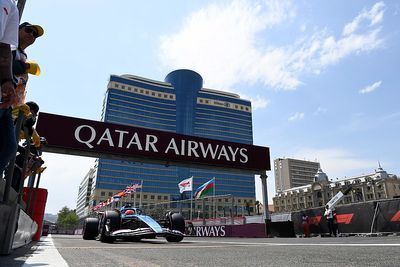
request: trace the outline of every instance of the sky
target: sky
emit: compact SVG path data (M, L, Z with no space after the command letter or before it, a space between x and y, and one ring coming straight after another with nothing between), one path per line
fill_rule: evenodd
M330 179L340 179L374 172L379 163L389 173L400 175L400 104L399 78L400 44L400 1L343 0L333 1L304 0L200 1L168 0L130 1L113 0L57 1L48 0L34 1L27 0L21 21L42 25L46 33L26 50L30 59L39 63L42 72L39 77L31 76L27 88L27 100L36 101L44 112L100 121L103 100L110 75L130 74L160 81L171 71L183 68L195 70L203 77L204 87L237 93L243 98L252 100L254 145L270 147L271 160L284 157L318 161ZM60 154L44 153L43 158L48 169L42 174L40 185L49 190L46 212L55 214L64 206L75 209L79 183L94 164L94 159ZM275 193L274 172L268 171L268 195L270 204ZM260 180L256 175L256 199L262 200Z

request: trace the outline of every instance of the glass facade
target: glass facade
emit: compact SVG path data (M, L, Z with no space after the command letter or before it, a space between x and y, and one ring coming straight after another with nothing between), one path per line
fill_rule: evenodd
M131 75L111 76L104 102L102 120L107 122L154 129L181 134L248 144L253 144L252 131L252 117L250 101L240 99L239 95L203 88L203 78L192 70L176 70L167 75L165 82L151 80ZM121 190L130 184L143 182L143 193L166 194L169 199L177 199L181 197L177 185L181 180L194 176L194 190L207 181L215 177L216 181L215 195L231 195L238 197L255 199L255 188L254 175L214 169L201 169L105 159L99 159L97 163L97 172L95 182L95 188L99 190Z

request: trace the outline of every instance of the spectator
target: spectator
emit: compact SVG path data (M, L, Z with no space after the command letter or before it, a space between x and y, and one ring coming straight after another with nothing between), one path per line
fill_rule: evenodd
M324 216L326 217L328 226L329 234L329 236L332 236L332 233L335 237L337 236L336 231L334 224L334 217L332 209L329 208L329 205L326 205L325 210Z
M37 38L43 35L44 31L42 27L38 25L33 25L27 22L23 22L19 27L19 30L18 34L19 38L18 46L14 52L13 50L13 55L14 59L13 64L13 73L17 79L16 98L14 102L14 106L21 106L25 101L26 89L25 91L26 84L28 80L28 73L38 75L40 74L40 69L36 63L31 62L27 61L27 55L25 49L34 43Z
M4 170L12 157L16 152L17 147L13 122L12 118L11 107L15 97L15 87L11 70L12 60L11 45L17 46L18 42L18 32L19 14L14 0L0 0L0 62L0 84L1 88L0 103L0 176L2 176Z
M335 236L339 234L338 224L338 220L336 210L331 211L333 212L333 231Z
M305 214L303 212L302 217L302 225L303 229L304 237L310 237L310 230L309 217Z

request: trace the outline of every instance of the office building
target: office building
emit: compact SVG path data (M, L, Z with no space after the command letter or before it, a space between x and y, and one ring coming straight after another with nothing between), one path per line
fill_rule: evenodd
M247 144L253 144L252 127L252 113L250 101L242 99L236 94L203 88L203 78L195 72L190 70L177 70L168 74L163 82L131 75L111 75L104 102L102 117L103 122L114 123L200 137ZM240 207L250 203L250 209L254 213L255 193L254 175L233 172L228 170L204 169L193 167L183 167L105 159L99 159L96 164L97 170L92 195L93 205L106 199L130 184L143 184L141 195L137 193L132 195L130 200L144 207L158 203L164 203L181 199L178 188L178 183L184 179L194 176L194 190L204 183L215 177L216 181L215 195L221 195L234 196L235 205ZM230 206L232 201L220 199L221 205L217 207L218 213L223 213L226 209L222 204L226 201ZM190 192L185 192L186 198L190 197Z
M80 218L87 216L89 213L89 204L90 198L92 191L92 186L95 174L95 169L91 168L87 174L85 176L81 182L79 186L77 201L76 212L77 216Z
M279 158L274 160L275 189L277 193L278 192L292 188L309 184L314 181L314 177L318 170L320 166L319 162L314 162L302 160L287 158Z

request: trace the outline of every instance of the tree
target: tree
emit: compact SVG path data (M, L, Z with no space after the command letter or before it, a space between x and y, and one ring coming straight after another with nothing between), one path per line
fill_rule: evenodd
M75 210L72 210L65 206L58 212L57 225L63 227L72 227L76 225L78 221L78 217L76 214Z

